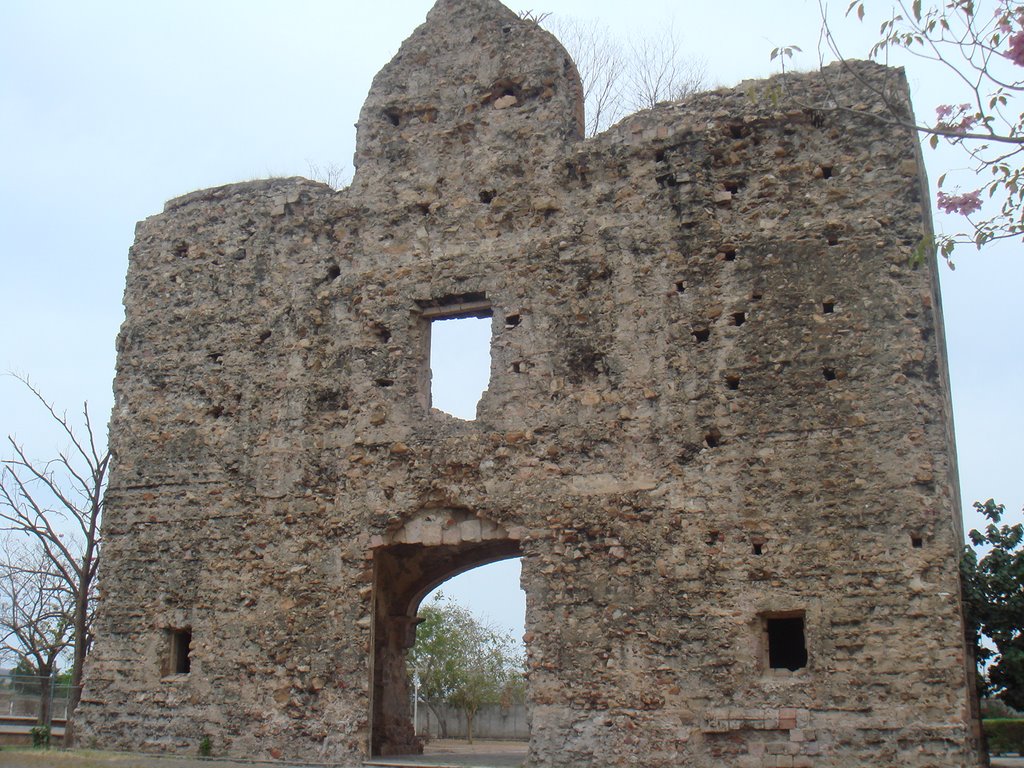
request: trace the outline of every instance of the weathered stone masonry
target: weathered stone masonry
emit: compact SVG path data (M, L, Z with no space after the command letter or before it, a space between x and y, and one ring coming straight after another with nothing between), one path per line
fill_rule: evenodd
M832 104L883 114L877 87L908 103L901 73L868 64L741 85L639 113L594 139L582 140L580 87L574 66L555 38L491 0L441 0L375 81L359 119L355 180L341 193L302 178L247 182L186 195L139 225L127 279L111 441L116 460L107 502L101 620L81 711L83 738L119 748L189 753L209 734L216 754L327 760L355 766L367 755L414 751L402 658L414 635L417 602L435 583L476 564L522 554L527 606L532 766L977 766L956 565L961 536L935 264L911 265L910 254L928 227L915 136ZM426 355L432 317L463 313L492 316L492 379L472 422L431 410Z

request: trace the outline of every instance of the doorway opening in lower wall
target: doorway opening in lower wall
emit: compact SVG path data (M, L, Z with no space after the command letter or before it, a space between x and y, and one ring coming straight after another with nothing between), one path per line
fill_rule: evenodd
M525 761L529 736L528 699L523 638L525 596L519 588L520 542L501 525L459 509L427 510L390 535L388 541L374 551L373 642L369 764L377 757L409 756L421 765L444 764L445 756L473 754L473 765L518 765Z

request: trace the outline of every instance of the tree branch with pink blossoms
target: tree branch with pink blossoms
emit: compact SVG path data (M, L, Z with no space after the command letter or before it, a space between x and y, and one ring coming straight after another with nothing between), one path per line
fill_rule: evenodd
M994 5L973 0L944 0L931 4L918 0L896 0L879 25L880 38L870 49L869 58L887 63L891 54L900 51L946 70L950 95L960 96L952 103L936 105L934 121L912 121L894 107L887 121L902 124L924 136L933 149L944 143L966 155L966 164L939 176L936 205L939 211L964 217L961 231L941 234L922 245L922 250L933 247L952 265L951 256L957 245L970 244L978 248L1000 239L1024 238L1024 179L1021 175L1024 145L1024 3L999 0ZM845 62L830 28L824 0L819 0L823 20L822 41L832 54ZM847 7L846 14L865 22L871 2L854 0Z

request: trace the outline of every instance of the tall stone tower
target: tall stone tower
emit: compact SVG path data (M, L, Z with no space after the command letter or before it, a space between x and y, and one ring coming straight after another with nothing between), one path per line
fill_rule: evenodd
M580 81L570 57L551 35L492 0L441 0L375 81L359 119L355 180L341 192L299 178L249 182L188 194L140 224L129 266L110 443L116 459L107 502L101 616L81 710L83 734L119 748L190 753L208 735L217 754L359 763L368 756L415 752L404 659L421 597L446 578L482 563L521 555L526 595L531 766L973 766L979 763L956 564L961 541L948 390L935 266L910 257L929 225L915 136L878 120L882 90L910 110L901 72L863 63L706 93L632 116L598 137L583 140ZM491 318L491 372L474 421L432 410L428 347L435 320L467 316Z

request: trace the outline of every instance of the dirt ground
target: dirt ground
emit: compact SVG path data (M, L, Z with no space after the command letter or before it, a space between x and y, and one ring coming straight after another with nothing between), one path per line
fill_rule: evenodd
M34 750L30 748L4 747L0 752L0 768L252 768L256 766L277 766L284 768L307 766L318 767L326 764L277 761L238 761L226 759L146 755L85 750ZM526 756L527 746L524 742L502 741L479 741L472 745L457 740L436 740L427 745L425 756L417 756L375 759L365 764L379 766L450 766L488 768L514 768L522 764Z
M256 766L312 766L318 764L251 761L235 761L213 758L193 758L141 755L83 750L63 751L5 747L0 752L0 768L252 768ZM422 766L426 765L459 766L520 766L526 754L525 745L521 742L482 742L470 747L463 742L453 741L434 741L428 748L428 754L420 758L398 758L372 762L367 765L396 766ZM1024 757L992 758L992 768L1024 768Z

